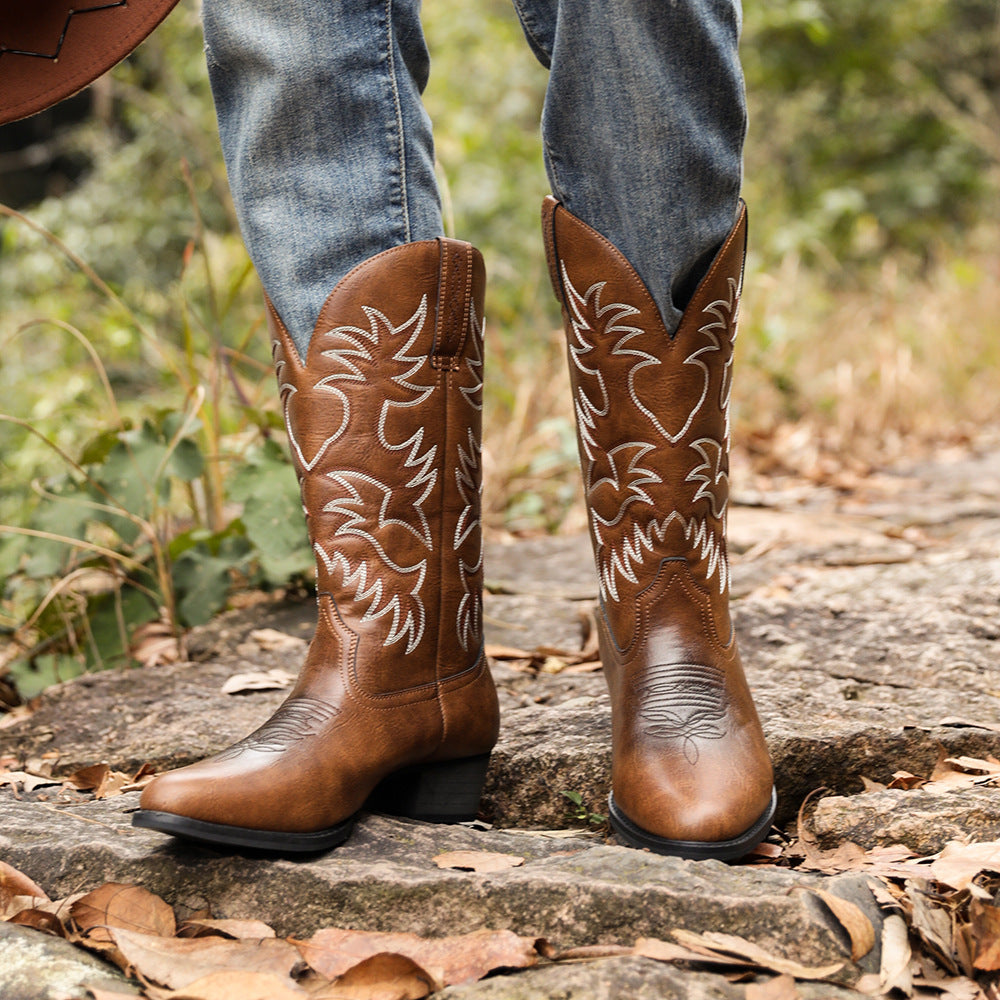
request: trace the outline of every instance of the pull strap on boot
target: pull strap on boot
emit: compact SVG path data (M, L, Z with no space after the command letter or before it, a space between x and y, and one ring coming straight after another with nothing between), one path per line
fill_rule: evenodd
M671 337L644 283L616 247L550 197L543 205L543 228L552 284L562 305L591 538L599 575L601 656L612 702L613 753L610 821L620 839L634 846L689 858L737 858L754 847L767 834L775 807L771 766L761 727L744 675L729 614L729 568L726 545L731 368L746 241L745 206L688 307L677 332Z
M486 278L481 255L468 244L442 239L412 243L383 252L355 268L333 290L322 309L304 363L270 302L267 309L279 390L317 567L318 625L300 677L288 699L259 730L214 757L156 778L145 790L133 824L205 841L290 852L325 850L345 840L362 806L427 820L454 821L474 818L498 724L497 696L482 649L482 545L480 521L483 292Z

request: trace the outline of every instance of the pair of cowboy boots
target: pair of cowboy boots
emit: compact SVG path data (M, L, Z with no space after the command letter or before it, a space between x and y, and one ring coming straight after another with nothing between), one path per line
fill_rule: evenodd
M481 460L483 264L469 244L441 239L398 246L364 262L342 279L324 304L304 363L270 303L268 310L279 389L317 567L318 626L299 680L287 700L258 731L208 760L159 776L144 790L134 824L206 842L287 852L319 852L343 842L362 808L435 822L473 819L499 724L497 698L482 646ZM623 842L664 854L727 859L743 855L766 836L775 807L770 762L737 651L728 610L728 566L725 543L731 366L746 235L744 209L671 337L642 281L615 247L550 197L543 208L543 225L552 281L563 308L590 527L599 576L601 655L612 699L613 767L610 821Z

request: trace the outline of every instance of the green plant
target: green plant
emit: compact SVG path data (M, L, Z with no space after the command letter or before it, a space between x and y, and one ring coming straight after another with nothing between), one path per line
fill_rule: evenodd
M595 827L600 827L605 825L608 819L606 815L591 811L584 801L583 797L579 792L571 790L561 790L560 794L568 800L572 806L569 815L572 820Z
M200 256L202 280L187 288L183 272L178 287L175 336L155 335L146 320L59 239L29 218L0 205L0 212L38 234L81 272L120 321L134 331L168 377L165 398L182 396L185 406L158 405L156 396L120 401L105 363L88 335L67 321L43 318L24 321L8 341L9 349L41 328L54 328L84 350L102 388L103 402L93 432L69 448L28 419L0 414L0 427L36 442L59 461L58 470L33 478L30 497L23 498L17 523L0 523L0 565L5 577L2 625L11 639L6 657L23 693L30 695L48 684L89 669L119 665L140 654L134 639L138 627L158 620L179 640L185 627L202 623L223 608L235 582L274 587L309 573L313 560L300 525L300 504L294 473L271 432L283 425L278 414L260 398L273 399L269 366L246 353L248 333L239 328L239 310L234 309L250 269L239 259L224 281L218 282L192 190L196 235L183 259L185 271Z

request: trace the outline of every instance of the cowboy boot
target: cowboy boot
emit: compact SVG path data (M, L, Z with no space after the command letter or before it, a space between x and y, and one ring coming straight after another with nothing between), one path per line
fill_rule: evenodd
M562 305L590 530L599 577L601 658L611 697L613 741L610 822L621 840L633 846L684 857L730 859L746 853L766 836L775 808L771 766L763 734L743 672L729 615L729 571L725 538L728 495L729 404L732 355L746 241L745 207L692 299L675 334L670 336L646 287L624 256L608 241L550 197L543 206L543 227L551 278Z
M323 306L304 364L270 301L268 311L280 395L317 565L318 625L300 676L288 699L260 729L211 759L158 776L144 791L133 824L203 841L289 852L327 850L346 839L362 806L434 822L474 819L487 763L498 732L498 701L482 647L480 484L483 267L481 255L468 244L442 238L392 248L359 265L338 284Z

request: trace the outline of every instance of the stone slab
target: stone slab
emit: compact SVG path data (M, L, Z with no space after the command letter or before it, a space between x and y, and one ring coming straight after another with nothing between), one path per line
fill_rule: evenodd
M461 986L451 987L433 995L438 1000L626 1000L746 1000L747 983L732 983L722 975L681 969L646 958L616 957L573 965L559 964L533 968ZM859 1000L863 995L853 990L828 983L800 983L795 986L802 1000ZM760 977L759 981L762 985L768 977Z
M983 787L940 792L894 789L844 796L832 796L818 800L811 818L811 827L822 847L832 848L845 841L851 841L866 849L902 843L918 855L926 856L939 852L950 840L984 842L1000 840L1000 787Z
M1000 755L1000 521L980 526L973 545L964 537L959 558L955 545L931 546L904 563L835 567L782 567L774 581L734 603L734 615L746 667L775 762L782 823L793 817L799 803L812 790L824 786L842 795L860 791L863 777L886 783L899 768L928 776L942 745L952 754ZM264 624L297 636L310 634L312 607L307 604L233 612L192 636L191 649L201 662L85 676L46 694L36 715L0 732L0 750L28 759L58 752L57 774L103 760L125 771L149 761L161 767L184 764L214 752L255 728L283 700L282 690L223 696L222 683L237 672L278 668L295 673L302 650L267 651L249 639L250 632ZM500 826L559 826L569 822L565 791L580 792L591 812L603 813L610 766L610 710L601 674L528 674L494 663L503 709L502 735L490 768L483 815ZM544 630L571 648L580 641L579 602L551 600L545 608ZM533 597L492 597L492 601L541 601ZM553 630L552 619L561 607L562 633ZM524 630L528 646L544 632ZM518 613L531 620L522 602Z
M849 962L849 945L823 904L803 887L816 884L852 899L860 889L857 875L829 879L779 869L685 861L583 839L476 830L464 826L427 824L375 816L363 816L349 842L323 856L292 861L251 853L220 853L129 826L137 792L98 801L82 802L64 809L33 800L4 800L0 856L35 880L54 898L113 881L137 883L162 896L184 916L207 905L217 917L256 918L271 924L279 935L307 935L326 925L442 936L486 927L546 938L558 948L595 944L633 944L638 936L669 938L672 928L737 934L804 964L846 963L841 980L850 981L859 973ZM490 875L437 868L432 858L453 849L491 851L524 857L523 866Z
M90 996L86 988L92 985L125 997L138 995L138 990L114 967L64 940L27 927L0 922L0 996L5 1000L85 1000Z

